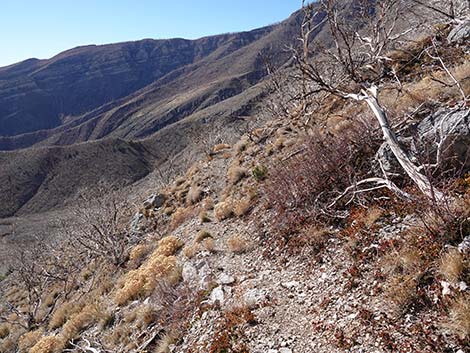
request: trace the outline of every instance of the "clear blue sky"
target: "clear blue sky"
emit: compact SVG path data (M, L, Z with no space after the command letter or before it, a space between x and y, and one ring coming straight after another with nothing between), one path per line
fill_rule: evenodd
M0 0L0 66L5 66L29 58L48 58L62 51L76 46L88 44L101 44L149 38L164 38L181 37L191 39L219 33L249 30L283 20L300 7L300 0L126 0Z

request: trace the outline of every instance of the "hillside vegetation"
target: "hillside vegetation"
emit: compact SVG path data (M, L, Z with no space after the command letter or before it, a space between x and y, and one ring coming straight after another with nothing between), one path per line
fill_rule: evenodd
M469 32L468 8L456 2L454 19L435 11L436 3L427 1L433 8L405 1L407 11L420 11L429 27L406 35L374 59L375 67L353 66L367 60L361 51L374 45L355 42L357 57L346 59L342 68L319 56L302 56L310 47L298 47L289 65L273 72L268 83L269 94L262 101L271 117L248 129L234 142L224 135L217 141L205 140L205 154L184 171L147 195L137 206L129 204L119 188L112 193L98 185L88 185L87 192L78 193L68 215L75 222L61 224L62 237L52 242L39 241L29 248L21 247L11 252L10 271L0 279L0 351L41 353L70 352L179 352L230 353L387 352L467 352L470 345L470 181L469 171L470 115L467 97L470 93ZM390 6L387 19L402 1L385 1L361 13L363 2L324 2L303 8L303 29L315 30L324 25L340 45L327 46L340 60L344 43L360 35L334 37L350 26L348 14L356 14L363 39L367 34L360 16L371 16L376 28L391 26L402 35L411 24L381 21L381 6ZM367 100L375 97L416 170L433 188L430 196L400 164ZM137 143L110 140L108 147L126 155L152 154L145 140ZM137 170L152 173L147 160L135 157L128 168L114 171L137 181ZM364 95L360 100L342 93L357 91ZM338 7L346 12L334 18ZM71 150L57 147L57 154ZM45 167L37 163L38 174Z

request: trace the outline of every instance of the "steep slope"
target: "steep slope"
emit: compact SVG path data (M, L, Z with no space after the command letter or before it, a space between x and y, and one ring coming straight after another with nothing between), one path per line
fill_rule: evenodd
M239 34L218 36L218 47L209 54L193 63L172 71L149 85L125 97L105 104L80 116L64 118L56 128L10 137L0 138L0 145L11 152L0 152L0 199L2 206L0 217L8 217L17 213L40 212L58 208L67 203L83 185L92 184L103 181L126 185L133 183L156 169L160 170L164 162L180 153L184 162L179 163L181 170L202 151L198 146L211 136L222 135L224 140L228 142L240 134L240 124L250 123L249 116L256 110L266 93L266 87L262 81L266 74L260 53L271 54L274 64L282 66L289 58L289 53L284 52L284 47L298 30L299 15L295 14L286 21L275 26ZM120 139L133 140L144 149L135 150L143 155L121 155L117 158L112 147L113 143L128 144ZM16 67L3 69L3 74L15 77L12 72L23 72L44 64L37 61L20 64ZM54 58L59 63L62 57L76 56L80 48ZM120 167L125 169L130 165L134 166L131 175L119 173ZM114 46L93 49L111 50ZM66 156L78 154L73 161ZM91 145L74 144L95 141ZM93 168L108 164L113 167ZM135 164L138 158L146 163ZM216 41L207 37L204 41ZM91 49L83 48L84 53Z
M162 75L148 75L138 83L148 83L146 87L132 90L128 96L120 99L118 95L102 97L100 107L96 104L88 104L89 111L80 115L77 109L71 113L59 113L66 117L55 121L52 125L37 129L32 127L29 132L23 131L15 136L0 136L0 149L9 150L28 147L36 144L47 145L63 145L111 136L123 138L142 138L197 111L239 94L261 80L267 73L264 68L263 55L272 54L273 64L280 66L289 59L289 55L285 50L285 46L298 31L299 14L295 14L286 21L277 25L242 33L206 38L194 42L185 41L198 49L202 42L214 43L210 48L186 61L183 65L178 65L165 71L159 71ZM99 85L90 89L96 103L96 96L92 91L96 89L108 92L107 88L102 86L111 78L102 76ZM77 93L68 91L68 97L73 100L77 100ZM0 116L4 116L4 120L13 121L14 117L10 117L0 112ZM93 50L110 50L116 45ZM8 135L0 125L0 135ZM94 86L94 81L90 80L83 84ZM179 56L179 50L176 46L174 55ZM72 57L76 58L75 50L71 50ZM124 47L131 44L123 43ZM159 61L165 61L160 56Z
M270 31L270 26L250 33L228 34L204 38L192 41L181 39L159 40L146 40L108 45L79 47L62 53L48 60L30 60L0 69L0 135L10 136L33 131L57 127L67 121L69 116L76 116L130 94L181 67L195 62L215 52L219 53L237 49L257 39Z

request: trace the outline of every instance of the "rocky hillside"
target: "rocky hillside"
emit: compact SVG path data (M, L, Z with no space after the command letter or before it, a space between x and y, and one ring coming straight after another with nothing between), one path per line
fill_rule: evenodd
M53 224L63 237L51 243L40 240L29 248L21 246L9 251L10 269L0 280L0 351L42 353L75 352L236 353L426 352L467 352L470 345L470 169L468 163L470 136L468 96L470 92L469 20L451 21L438 16L428 19L436 22L428 33L387 54L386 74L399 65L394 75L384 76L380 84L387 88L380 92L380 107L386 107L390 123L413 162L426 167L429 180L442 197L428 197L401 168L384 139L373 112L366 103L331 95L306 97L315 110L304 107L305 99L283 111L284 101L278 100L278 112L232 142L205 140L206 153L176 177L144 194L134 206L120 193L88 188L96 197L77 197L68 216L75 223ZM146 155L148 160L133 157L134 164L118 172L139 179L134 169L145 170L154 152L148 139L133 143L102 140L115 158ZM375 179L388 176L386 187L360 188L362 180ZM47 160L55 166L54 155L69 152L69 147L55 147ZM84 150L70 158L88 158L90 143L75 146ZM198 119L178 123L187 136ZM171 149L177 144L172 136L163 133L159 135ZM284 78L295 87L301 74ZM43 168L38 162L36 175Z
M204 144L205 140L230 139L239 136L245 125L255 123L259 117L251 119L266 93L266 86L262 81L266 74L264 55L272 57L272 65L281 66L290 58L283 48L298 31L298 12L282 23L249 32L222 35L193 41L179 39L162 41L145 40L140 42L76 48L44 61L32 60L0 69L0 149L12 151L0 153L1 166L0 171L0 217L42 212L59 208L68 203L83 185L92 185L113 179L115 185L130 185L152 172L167 168L161 165L179 154L185 155L179 159L193 159L201 150L193 146ZM129 154L117 152L119 144L140 145ZM126 170L133 165L131 173L115 173L120 169ZM184 168L188 166L181 162L178 167ZM76 144L94 141L88 145Z
M241 93L258 82L267 74L261 53L272 56L275 65L282 65L289 57L282 49L297 32L298 14L280 24L246 32L209 37L191 41L182 39L160 40L148 40L108 45L79 47L60 54L49 60L30 60L0 69L0 137L0 147L4 150L23 148L37 144L42 141L43 145L69 144L112 136L126 138L146 137L158 130L203 109Z

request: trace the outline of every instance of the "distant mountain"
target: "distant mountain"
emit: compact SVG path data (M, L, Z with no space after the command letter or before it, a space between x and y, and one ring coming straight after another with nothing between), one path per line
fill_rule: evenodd
M236 117L252 115L267 91L262 81L267 75L262 55L270 55L273 65L282 66L290 60L290 54L284 48L298 35L301 13L295 13L284 22L248 32L225 34L191 41L182 39L152 40L96 46L79 47L60 54L49 60L29 60L0 69L0 149L8 152L0 152L0 218L18 213L40 212L59 207L82 186L105 180L124 185L133 183L154 170L171 156L186 151L190 154L195 140L217 129L236 129Z

